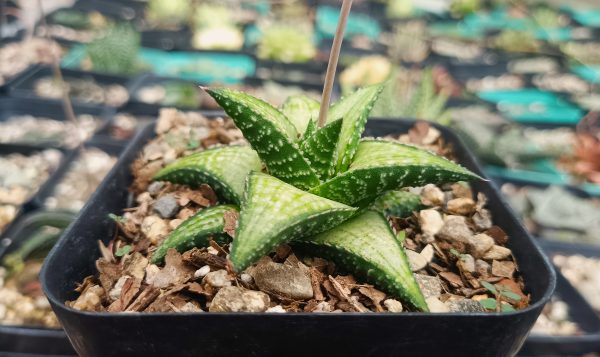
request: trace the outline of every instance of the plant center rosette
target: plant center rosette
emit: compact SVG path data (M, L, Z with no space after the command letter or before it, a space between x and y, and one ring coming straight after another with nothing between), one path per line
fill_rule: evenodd
M522 293L523 285L501 228L493 226L482 195L475 202L466 183L452 184L481 178L455 163L428 150L392 139L361 138L369 113L381 90L380 84L360 89L331 106L325 126L316 126L320 103L301 95L290 97L280 109L242 92L226 89L206 89L232 120L207 120L194 113L185 114L170 110L163 111L155 129L160 136L148 144L133 167L138 206L127 210L123 217L113 216L119 230L108 246L101 245L102 257L97 262L98 276L86 278L78 288L79 298L66 304L77 309L98 311L181 312L245 312L426 311L507 311L527 306L528 297ZM426 144L436 142L436 129L419 126L408 136Z

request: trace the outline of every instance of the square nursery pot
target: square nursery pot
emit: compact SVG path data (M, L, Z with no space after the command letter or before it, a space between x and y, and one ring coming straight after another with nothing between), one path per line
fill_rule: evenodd
M63 106L61 101L39 98L15 97L0 97L0 122L5 121L15 115L30 115L36 117L41 117L61 121L65 121L69 120L65 116ZM108 123L114 113L114 109L107 107L98 106L86 104L74 104L73 108L75 115L88 114L97 117L100 121L96 133L100 132ZM40 145L44 147L60 147L55 143L49 143Z
M122 103L113 105L105 102L97 102L93 101L89 98L85 98L79 95L70 94L71 100L76 104L120 107L126 104L129 100L129 89L135 82L135 78L131 79L126 77L116 75L92 72L70 69L61 69L63 78L67 83L71 80L83 80L92 81L100 86L119 85L124 88L127 94ZM10 91L11 95L23 97L46 98L57 101L60 101L62 97L58 98L50 98L42 96L36 93L35 88L36 82L45 78L53 78L54 76L52 68L47 66L40 66L33 70L29 71L18 78L11 86Z
M62 356L70 355L74 356L75 352L70 343L65 332L59 328L51 328L21 325L0 325L0 355L21 356L39 356L43 355ZM7 233L0 248L0 261L8 254L19 248L29 237L34 230L48 223L48 217L41 219L40 211L36 211L25 215L19 219L13 227ZM62 217L68 217L69 216L56 211L56 215ZM61 218L60 221L64 221L65 218Z
M532 334L528 337L520 354L527 356L580 356L600 351L600 318L590 305L560 272L557 267L557 288L555 294L561 298L569 307L569 314L573 322L577 323L582 332L580 336L555 336ZM546 253L550 256L556 254L573 255L577 254L600 259L600 248L587 245L580 245L557 242L543 241L541 245Z
M114 234L114 226L106 215L119 212L130 204L131 197L127 189L132 179L129 167L147 141L156 135L150 125L134 139L79 216L51 251L40 274L44 290L77 352L87 356L128 355L226 356L237 355L344 355L348 356L395 355L434 355L449 354L463 356L505 356L515 354L520 348L541 310L553 293L556 277L551 265L534 240L523 228L497 190L488 180L473 183L474 191L486 193L496 224L502 227L510 237L509 245L518 262L531 297L531 305L526 309L510 313L454 313L434 314L416 313L382 314L342 313L338 314L316 313L275 314L255 313L187 313L125 314L85 312L74 310L64 305L65 301L75 298L74 286L85 277L95 272L95 261L100 255L97 240L108 242ZM400 120L371 120L367 126L366 135L379 136L407 131L415 122ZM453 144L460 163L482 176L483 174L473 156L449 130L439 127L446 141Z

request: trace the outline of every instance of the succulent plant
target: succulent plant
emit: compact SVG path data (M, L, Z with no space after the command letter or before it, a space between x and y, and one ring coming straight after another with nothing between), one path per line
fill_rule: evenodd
M496 37L495 42L495 46L500 49L510 52L538 52L541 46L539 42L535 39L534 35L526 31L510 30L504 30Z
M453 17L457 18L461 18L465 16L475 12L480 9L481 5L481 0L453 0L450 4L450 12Z
M391 58L396 62L400 61L415 62L420 62L426 59L429 54L430 47L427 38L427 28L424 21L416 20L394 26L394 30L392 40L388 51Z
M300 63L310 61L316 54L316 48L313 42L311 31L307 31L302 28L283 24L275 24L266 28L258 44L257 54L259 58L279 61L287 63Z
M379 117L403 117L427 120L437 122L444 125L448 125L450 121L450 116L446 109L446 104L448 96L440 93L436 93L435 86L431 69L426 69L421 74L418 86L413 90L406 88L406 85L397 80L394 72L393 72L373 110L373 115ZM409 87L415 85L409 83Z
M225 212L237 209L233 205L239 205L239 219L230 250L230 262L235 271L241 272L281 244L289 243L307 254L329 258L347 270L362 275L382 289L400 298L414 310L427 311L425 300L413 276L403 249L382 213L391 214L406 212L419 206L421 202L408 192L394 191L400 187L476 179L476 175L454 163L427 151L393 141L361 138L369 113L381 90L381 84L360 89L331 106L325 126L318 128L315 122L319 104L312 99L292 98L280 109L245 93L228 89L207 89L208 93L220 104L242 132L251 146L232 146L218 147L182 158L159 171L154 179L193 186L208 182L228 206L218 206L202 211L180 225L159 247L152 259L159 263L168 248L184 250L196 245L208 245L208 236L222 236Z
M119 74L131 74L136 72L139 68L138 57L138 53L140 46L140 37L138 33L128 25L124 24L110 26L104 36L91 42L86 48L86 52L88 57L91 62L93 70L101 72Z

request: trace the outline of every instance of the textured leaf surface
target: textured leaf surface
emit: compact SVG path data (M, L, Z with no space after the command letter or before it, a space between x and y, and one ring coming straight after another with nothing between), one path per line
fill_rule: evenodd
M328 123L332 122L339 119L343 119L342 126L336 148L337 153L336 172L344 172L349 166L356 151L361 136L370 112L383 86L379 84L362 88L337 102L330 108L328 116Z
M159 180L188 185L193 187L205 183L209 184L224 200L239 204L243 195L245 179L250 171L260 171L262 166L257 153L248 146L226 146L206 150L184 157L163 168L155 175L154 180Z
M377 198L373 203L370 208L375 211L383 213L386 216L391 216L403 218L411 215L415 211L421 210L424 206L421 201L420 195L405 191L388 191Z
M336 150L336 146L342 125L342 120L336 120L317 130L314 134L302 141L300 148L304 157L310 161L311 166L322 180L326 180L334 174L334 169Z
M292 243L308 254L330 259L350 272L366 275L367 280L386 292L399 298L413 309L421 311L428 311L427 305L421 291L413 276L406 254L391 230L387 221L381 214L371 211L367 211L330 230L312 237L302 238Z
M308 162L302 155L299 147L296 143L297 132L293 124L278 110L266 102L239 91L219 88L206 90L234 121L237 127L243 132L244 136L251 144L267 167L270 174L286 182L303 189L308 189L319 184L320 180Z
M229 211L238 211L237 207L233 205L219 205L203 209L179 225L161 244L152 256L151 260L153 264L161 263L169 249L174 248L179 252L183 252L196 247L207 247L211 238L220 243L224 243L229 240L229 236L224 232L224 214Z
M308 126L311 121L316 121L319 115L320 105L318 101L305 95L300 94L288 97L282 106L282 112L296 128L297 132L301 135L306 131Z
M335 177L319 186L309 190L314 194L347 204L351 205L364 199L378 195L386 191L408 186L420 186L428 183L439 184L448 182L465 181L479 178L478 176L466 169L444 158L427 151L411 146L384 140L369 139L361 141L353 161L348 171Z
M279 245L304 236L317 234L331 228L348 219L355 213L356 209L337 202L322 198L298 189L269 175L253 172L248 176L245 197L242 204L238 228L231 249L230 260L237 271L243 270Z

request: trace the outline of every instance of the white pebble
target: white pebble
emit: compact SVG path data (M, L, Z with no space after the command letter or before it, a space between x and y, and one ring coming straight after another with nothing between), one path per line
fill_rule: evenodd
M194 272L194 278L199 279L197 278L201 278L207 275L210 271L210 267L207 265L205 265Z

